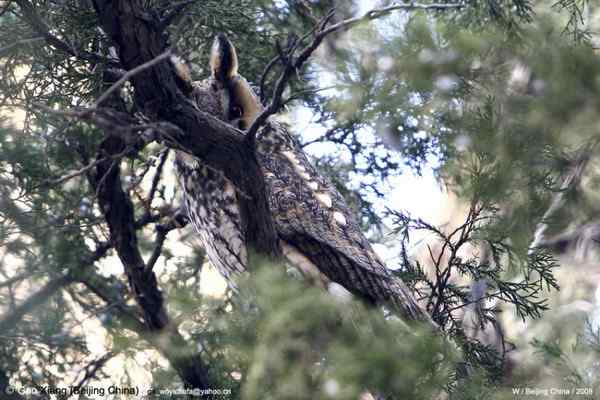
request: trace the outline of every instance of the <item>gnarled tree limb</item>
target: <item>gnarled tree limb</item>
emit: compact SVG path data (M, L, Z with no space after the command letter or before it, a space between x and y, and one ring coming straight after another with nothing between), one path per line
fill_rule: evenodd
M263 175L254 153L254 149L245 143L243 133L232 127L198 110L192 102L178 89L170 62L164 61L140 72L131 78L135 93L135 100L139 107L152 119L166 121L178 127L181 134L162 137L169 146L183 148L201 159L210 166L220 171L242 192L248 194L249 198L241 198L242 224L250 247L260 255L270 257L277 257L280 253L275 230L268 206ZM160 26L160 20L148 21L152 14L146 12L142 0L118 1L95 0L94 5L104 29L116 45L121 62L126 70L131 70L157 57L167 49L167 38Z

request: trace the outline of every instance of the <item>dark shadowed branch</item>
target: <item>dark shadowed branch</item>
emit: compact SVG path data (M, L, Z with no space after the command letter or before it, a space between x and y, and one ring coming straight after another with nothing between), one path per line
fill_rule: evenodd
M124 152L125 144L117 138L112 137L105 140L101 146L102 153L99 157L109 159L99 163L96 169L96 175L89 180L97 194L100 208L104 214L110 230L110 240L123 264L134 293L144 313L145 321L151 329L162 329L167 325L168 321L164 308L162 295L159 289L154 274L145 273L145 264L138 248L133 206L132 201L122 187L120 177L120 169L119 162L115 163L111 156Z
M195 348L186 342L177 329L176 321L171 322L161 330L152 329L145 323L141 321L139 310L127 304L122 294L115 290L114 285L110 285L105 278L93 271L89 271L79 280L89 290L97 296L109 307L113 310L119 324L123 328L135 333L154 347L168 360L183 382L188 387L203 389L210 388L208 379L207 368Z
M279 256L279 249L274 225L268 207L265 189L264 178L253 149L246 145L243 133L223 122L197 109L193 103L179 90L171 65L167 62L159 62L154 66L135 75L131 79L135 92L135 101L150 119L163 121L178 127L170 136L162 135L161 138L168 146L186 150L200 158L209 166L223 173L239 190L250 197L241 200L242 225L247 233L248 244L259 254L269 257ZM109 35L118 49L120 59L127 70L131 70L155 58L167 49L167 40L160 28L160 21L141 20L138 15L148 15L141 1L126 2L122 1L112 2L96 0L94 4L104 29Z
M122 100L116 90L124 81L160 62L167 57L163 55L154 58L136 68L131 69L129 74L113 83L99 98L95 104L104 103L113 109L100 109L96 107L79 112L82 117L94 120L104 118L103 124L98 124L104 128L105 137L96 156L95 173L88 171L87 176L92 189L96 192L99 206L108 225L110 241L122 263L132 292L141 310L143 324L140 324L137 316L121 304L119 309L125 324L146 339L166 357L177 372L186 387L204 389L209 388L208 369L198 353L192 350L181 351L188 346L168 317L162 292L159 287L156 276L143 260L138 243L137 229L153 221L152 214L149 210L139 221L135 219L134 205L128 192L123 189L120 163L122 155L129 151L136 152L154 138L143 139L129 131L129 135L120 131L119 126L136 126L133 132L153 130L148 127L139 127L127 114ZM152 197L154 196L167 155L165 150L153 181ZM162 241L151 257L151 266L155 263L162 250ZM122 299L100 297L109 304L118 304Z
M149 340L167 357L187 387L204 389L210 387L206 367L198 355L193 352L181 352L181 348L187 346L184 339L179 335L176 329L170 322L165 308L163 296L154 273L144 262L138 246L133 204L128 194L123 190L120 177L120 166L111 159L100 163L97 167L95 176L88 175L93 188L97 191L99 204L109 226L111 241L123 265L131 287L144 316L144 322L150 334ZM114 137L107 137L101 145L101 154L97 157L106 158L123 151L125 144L121 139ZM167 342L158 338L167 337ZM154 338L155 333L160 337Z
M147 202L150 209L153 200L157 192L159 183L161 179L163 170L169 154L168 148L167 150L162 151L157 168L153 177L151 187L148 196Z
M97 107L105 101L114 91L119 89L122 85L132 77L137 74L146 69L151 67L159 62L164 60L171 56L171 52L168 50L163 53L152 59L128 71L124 74L103 93L94 103L93 108Z
M116 354L112 352L108 352L102 356L92 361L86 366L84 368L85 374L77 384L73 386L79 393L79 389L85 385L88 381L95 378L98 371L102 369L110 359L112 359Z
M152 270L162 252L163 246L169 231L163 228L161 225L157 225L157 230L155 242L155 247L147 263L146 269Z

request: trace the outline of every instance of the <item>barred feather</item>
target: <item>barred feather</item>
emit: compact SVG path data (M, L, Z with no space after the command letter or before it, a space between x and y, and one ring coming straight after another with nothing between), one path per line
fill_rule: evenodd
M350 292L374 304L389 306L408 319L427 321L434 325L429 316L417 303L405 283L392 274L374 252L340 193L312 165L300 146L284 125L271 118L257 136L257 156L264 173L269 204L280 240L284 255L309 276L327 279L341 285ZM230 282L232 276L247 270L247 253L244 233L241 228L240 209L237 196L230 182L221 174L205 166L192 156L178 152L176 163L179 181L184 193L184 201L190 218L211 261ZM233 48L226 38L218 36L211 61L213 77L207 81L195 83L192 97L201 109L231 123L243 122L248 127L263 107L242 76L237 75L237 62ZM231 116L232 103L244 113L234 121Z
M326 276L332 281L341 285L354 294L374 304L386 304L410 319L430 321L429 315L416 302L408 287L385 266L361 231L350 209L337 189L312 166L296 139L290 134L285 126L274 121L270 121L257 138L259 161L264 170L270 205L278 233L283 241L299 250Z
M233 276L246 270L247 260L247 254L244 234L241 228L241 220L237 196L232 184L222 174L209 168L193 157L178 151L175 162L179 183L183 191L183 202L189 218L194 228L199 235L200 241L206 252L210 261L228 281L231 285Z

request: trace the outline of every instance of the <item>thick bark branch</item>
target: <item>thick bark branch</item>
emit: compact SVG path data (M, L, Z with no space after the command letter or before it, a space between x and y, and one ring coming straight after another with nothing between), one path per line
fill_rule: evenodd
M109 123L104 128L106 137L101 144L97 157L95 173L87 172L88 180L97 194L98 202L109 227L111 241L122 263L131 288L143 315L143 323L123 305L119 306L124 325L137 332L159 350L169 361L187 387L202 389L209 388L208 371L199 354L188 346L177 330L176 324L170 323L165 307L162 295L154 272L145 264L137 243L137 230L152 218L148 215L139 221L135 220L134 207L129 194L123 190L120 172L121 159L128 149L134 149L137 144L128 142L130 138L126 138L115 135ZM115 113L122 114L125 109L122 99L110 89L101 98L115 108ZM96 292L103 300L113 304L119 304L123 301L118 294L111 294L105 291ZM93 291L95 286L88 280L85 284ZM118 83L110 87L115 88Z
M145 264L138 247L133 204L127 193L123 191L120 178L120 161L112 159L113 155L122 153L126 147L123 141L115 137L112 137L104 140L101 147L103 161L98 164L96 171L96 176L92 183L98 195L99 204L109 226L111 242L124 266L127 277L144 314L144 319L149 328L153 330L159 330L165 327L169 321L164 309L163 298L157 283L156 277L152 272L146 271Z
M266 196L264 178L252 147L245 143L243 133L207 114L198 110L195 106L177 87L171 64L166 60L140 72L130 79L135 89L135 101L148 116L156 120L168 121L178 127L181 133L162 137L168 145L188 151L201 159L210 166L222 172L245 196L239 196L240 201L243 227L246 233L247 245L259 254L268 257L280 256L276 232L269 210ZM110 36L117 47L122 64L128 71L154 59L167 50L167 37L161 29L160 20L154 18L152 13L146 11L140 0L126 1L116 1L96 0L94 4L104 29Z
M90 179L98 194L99 204L109 226L111 241L123 265L131 287L142 310L147 330L145 337L164 354L187 387L206 389L210 387L206 367L198 354L193 351L184 351L188 345L170 322L165 309L162 293L159 288L154 272L146 267L138 246L133 204L129 196L122 188L120 177L120 163L111 156L124 152L126 145L122 139L113 136L105 139L101 146L100 158L105 160L98 164L95 177Z

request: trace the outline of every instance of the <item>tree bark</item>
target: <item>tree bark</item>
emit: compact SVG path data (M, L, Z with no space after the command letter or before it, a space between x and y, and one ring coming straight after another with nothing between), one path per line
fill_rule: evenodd
M241 209L242 225L246 235L248 247L260 255L271 259L280 255L276 231L269 210L265 188L264 178L252 147L245 142L243 133L229 125L199 110L195 106L178 88L171 64L166 60L133 76L131 80L135 91L135 102L144 112L146 116L158 121L167 121L177 126L184 133L177 138L167 134L162 138L167 144L177 148L182 148L201 159L211 167L223 173L237 188ZM120 1L95 0L94 5L104 30L108 33L118 50L120 60L126 70L130 70L157 57L169 49L162 22L149 10L145 9L141 0Z
M111 241L123 265L131 287L144 316L144 321L150 334L148 338L162 353L169 361L187 388L209 389L208 367L204 363L197 352L187 349L188 346L177 330L170 322L164 304L164 300L154 272L146 266L138 247L133 204L128 194L123 190L120 177L120 160L112 157L125 151L126 144L123 140L114 136L109 136L102 143L99 159L105 159L97 165L95 177L91 181L98 194L98 201L109 227Z

